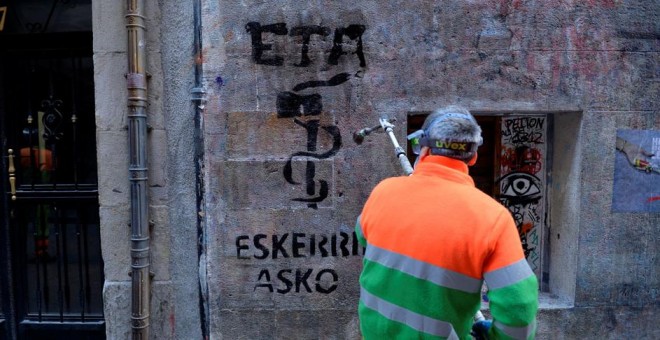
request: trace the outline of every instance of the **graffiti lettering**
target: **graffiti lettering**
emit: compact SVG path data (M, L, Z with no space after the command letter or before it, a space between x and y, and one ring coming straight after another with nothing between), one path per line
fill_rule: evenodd
M252 258L262 260L269 258L275 259L284 258L327 257L342 257L355 256L360 255L358 242L355 232L349 234L345 232L329 235L322 235L299 233L295 233L275 234L271 235L269 241L269 236L264 234L257 234L253 236L245 235L241 235L237 237L235 242L236 248L236 257L239 259L250 259Z
M292 64L299 67L308 67L312 62L309 56L309 45L311 37L315 35L326 37L330 35L331 30L327 27L312 25L298 26L293 28L289 31L285 23L279 23L263 25L257 22L248 22L245 27L247 32L250 33L252 44L252 55L253 61L257 64L272 66L282 66L284 63L284 57L278 55L274 55L269 57L264 57L264 52L273 50L272 44L265 44L263 41L263 34L268 33L280 36L298 36L302 37L301 59L299 63ZM343 37L347 37L352 41L356 42L354 54L358 57L360 67L366 67L366 61L363 50L362 36L366 29L364 25L351 24L346 27L336 28L334 33L333 44L327 63L331 65L338 65L340 57L347 54L344 50L346 43Z
M259 288L266 288L271 294L275 291L280 294L294 293L312 293L315 291L324 294L329 294L336 290L338 286L337 282L339 279L338 274L333 269L323 269L317 272L314 278L315 283L313 291L308 281L314 272L314 268L302 269L295 269L295 277L293 269L282 269L277 272L276 278L281 284L275 290L274 285L271 281L271 275L269 269L262 269L259 274L257 281L260 282L255 285L253 290L255 291ZM327 276L332 280L328 284Z
M263 58L263 51L268 51L272 49L272 44L263 44L262 35L265 32L277 35L286 35L287 31L286 24L282 23L267 25L262 25L256 22L249 22L246 26L246 31L251 34L252 46L252 56L255 63L260 64L274 66L279 66L283 65L283 57L279 56L273 56L269 58Z
M298 233L290 233L269 235L263 234L237 236L235 241L236 249L236 257L241 260L258 259L258 260L321 257L340 257L357 256L364 253L364 248L360 247L355 232L351 233L341 232L337 234L325 235ZM336 290L338 286L339 276L335 270L326 268L318 270L314 276L315 269L294 269L286 268L278 271L275 275L275 282L273 282L270 269L261 269L257 276L257 282L254 286L254 292L258 289L266 289L271 293L276 292L280 294L294 293L316 293L329 294Z
M311 64L311 61L308 54L309 48L310 37L315 34L325 37L330 34L330 28L314 25L309 26L305 26L295 27L291 30L290 36L302 36L302 45L301 60L299 64L295 64L294 66L305 67Z
M513 132L523 131L528 130L542 130L546 118L538 117L519 117L521 118L507 119L505 122L505 129L502 134L509 135Z
M520 117L518 118L508 119L504 121L504 126L502 131L502 135L509 143L516 144L528 143L539 144L544 143L543 139L543 135L545 119L544 117Z
M352 40L357 40L357 48L355 53L358 57L360 61L360 67L366 67L366 61L363 53L362 36L366 28L364 25L350 25L345 28L336 28L335 33L332 50L328 62L330 65L338 65L338 61L341 55L347 54L343 49L344 42L342 37L347 36Z

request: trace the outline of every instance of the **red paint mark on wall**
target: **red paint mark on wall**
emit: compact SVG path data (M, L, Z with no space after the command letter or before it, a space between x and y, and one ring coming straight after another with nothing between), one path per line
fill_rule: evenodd
M586 4L593 7L612 8L616 7L621 1L619 0L585 0Z
M175 333L175 317L174 313L171 313L169 317L169 319L171 330L171 334L174 335Z
M660 196L654 196L656 197L651 197L647 199L647 202L650 203L656 201L660 201Z
M534 224L530 222L526 222L528 223L524 223L521 228L522 229L521 232L522 234L526 235L534 228Z
M502 153L501 164L503 173L509 173L515 171L519 171L532 174L538 173L542 167L541 159L542 159L541 153L538 149L525 146L520 146L515 148L507 147L503 147Z

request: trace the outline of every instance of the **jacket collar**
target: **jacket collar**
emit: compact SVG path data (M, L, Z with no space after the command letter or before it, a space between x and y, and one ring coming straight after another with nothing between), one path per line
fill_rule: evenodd
M432 176L439 177L456 182L469 185L474 186L474 180L468 175L468 167L466 163L460 160L455 159L443 156L431 155L426 155L421 158L415 167L413 174L415 176Z

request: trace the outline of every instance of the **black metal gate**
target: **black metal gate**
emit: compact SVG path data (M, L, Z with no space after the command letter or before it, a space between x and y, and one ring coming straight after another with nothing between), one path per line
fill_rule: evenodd
M97 174L91 27L88 31L80 30L53 29L59 20L65 22L66 11L89 5L89 1L9 1L5 9L5 25L0 33L0 110L2 141L2 218L0 222L1 252L0 257L1 291L0 338L17 339L103 339L105 332L102 298L103 266L101 258ZM73 11L80 15L82 7Z

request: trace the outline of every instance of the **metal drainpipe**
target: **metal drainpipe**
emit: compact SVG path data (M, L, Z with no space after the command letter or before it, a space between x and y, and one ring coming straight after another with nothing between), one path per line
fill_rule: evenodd
M147 188L148 184L147 163L147 118L146 114L147 98L147 75L145 70L146 48L145 33L144 0L127 0L126 24L128 36L128 71L127 75L128 105L129 165L131 217L131 268L132 290L132 339L139 340L149 340L150 308L150 239L149 232Z
M198 262L200 266L205 266L205 259L204 261L206 243L205 238L203 213L204 209L204 176L203 172L204 164L203 114L206 101L206 93L203 82L203 61L204 59L202 41L202 19L201 0L193 0L194 29L193 34L193 48L195 57L194 78L194 88L191 90L192 100L195 106L195 157L194 157L196 177L196 197L198 244ZM208 296L208 290L205 277L199 277L200 286L199 287L200 299L199 303L200 313L200 320L203 339L208 339L209 333L209 317L208 304L206 299ZM200 270L200 276L205 276L207 271L202 267Z

